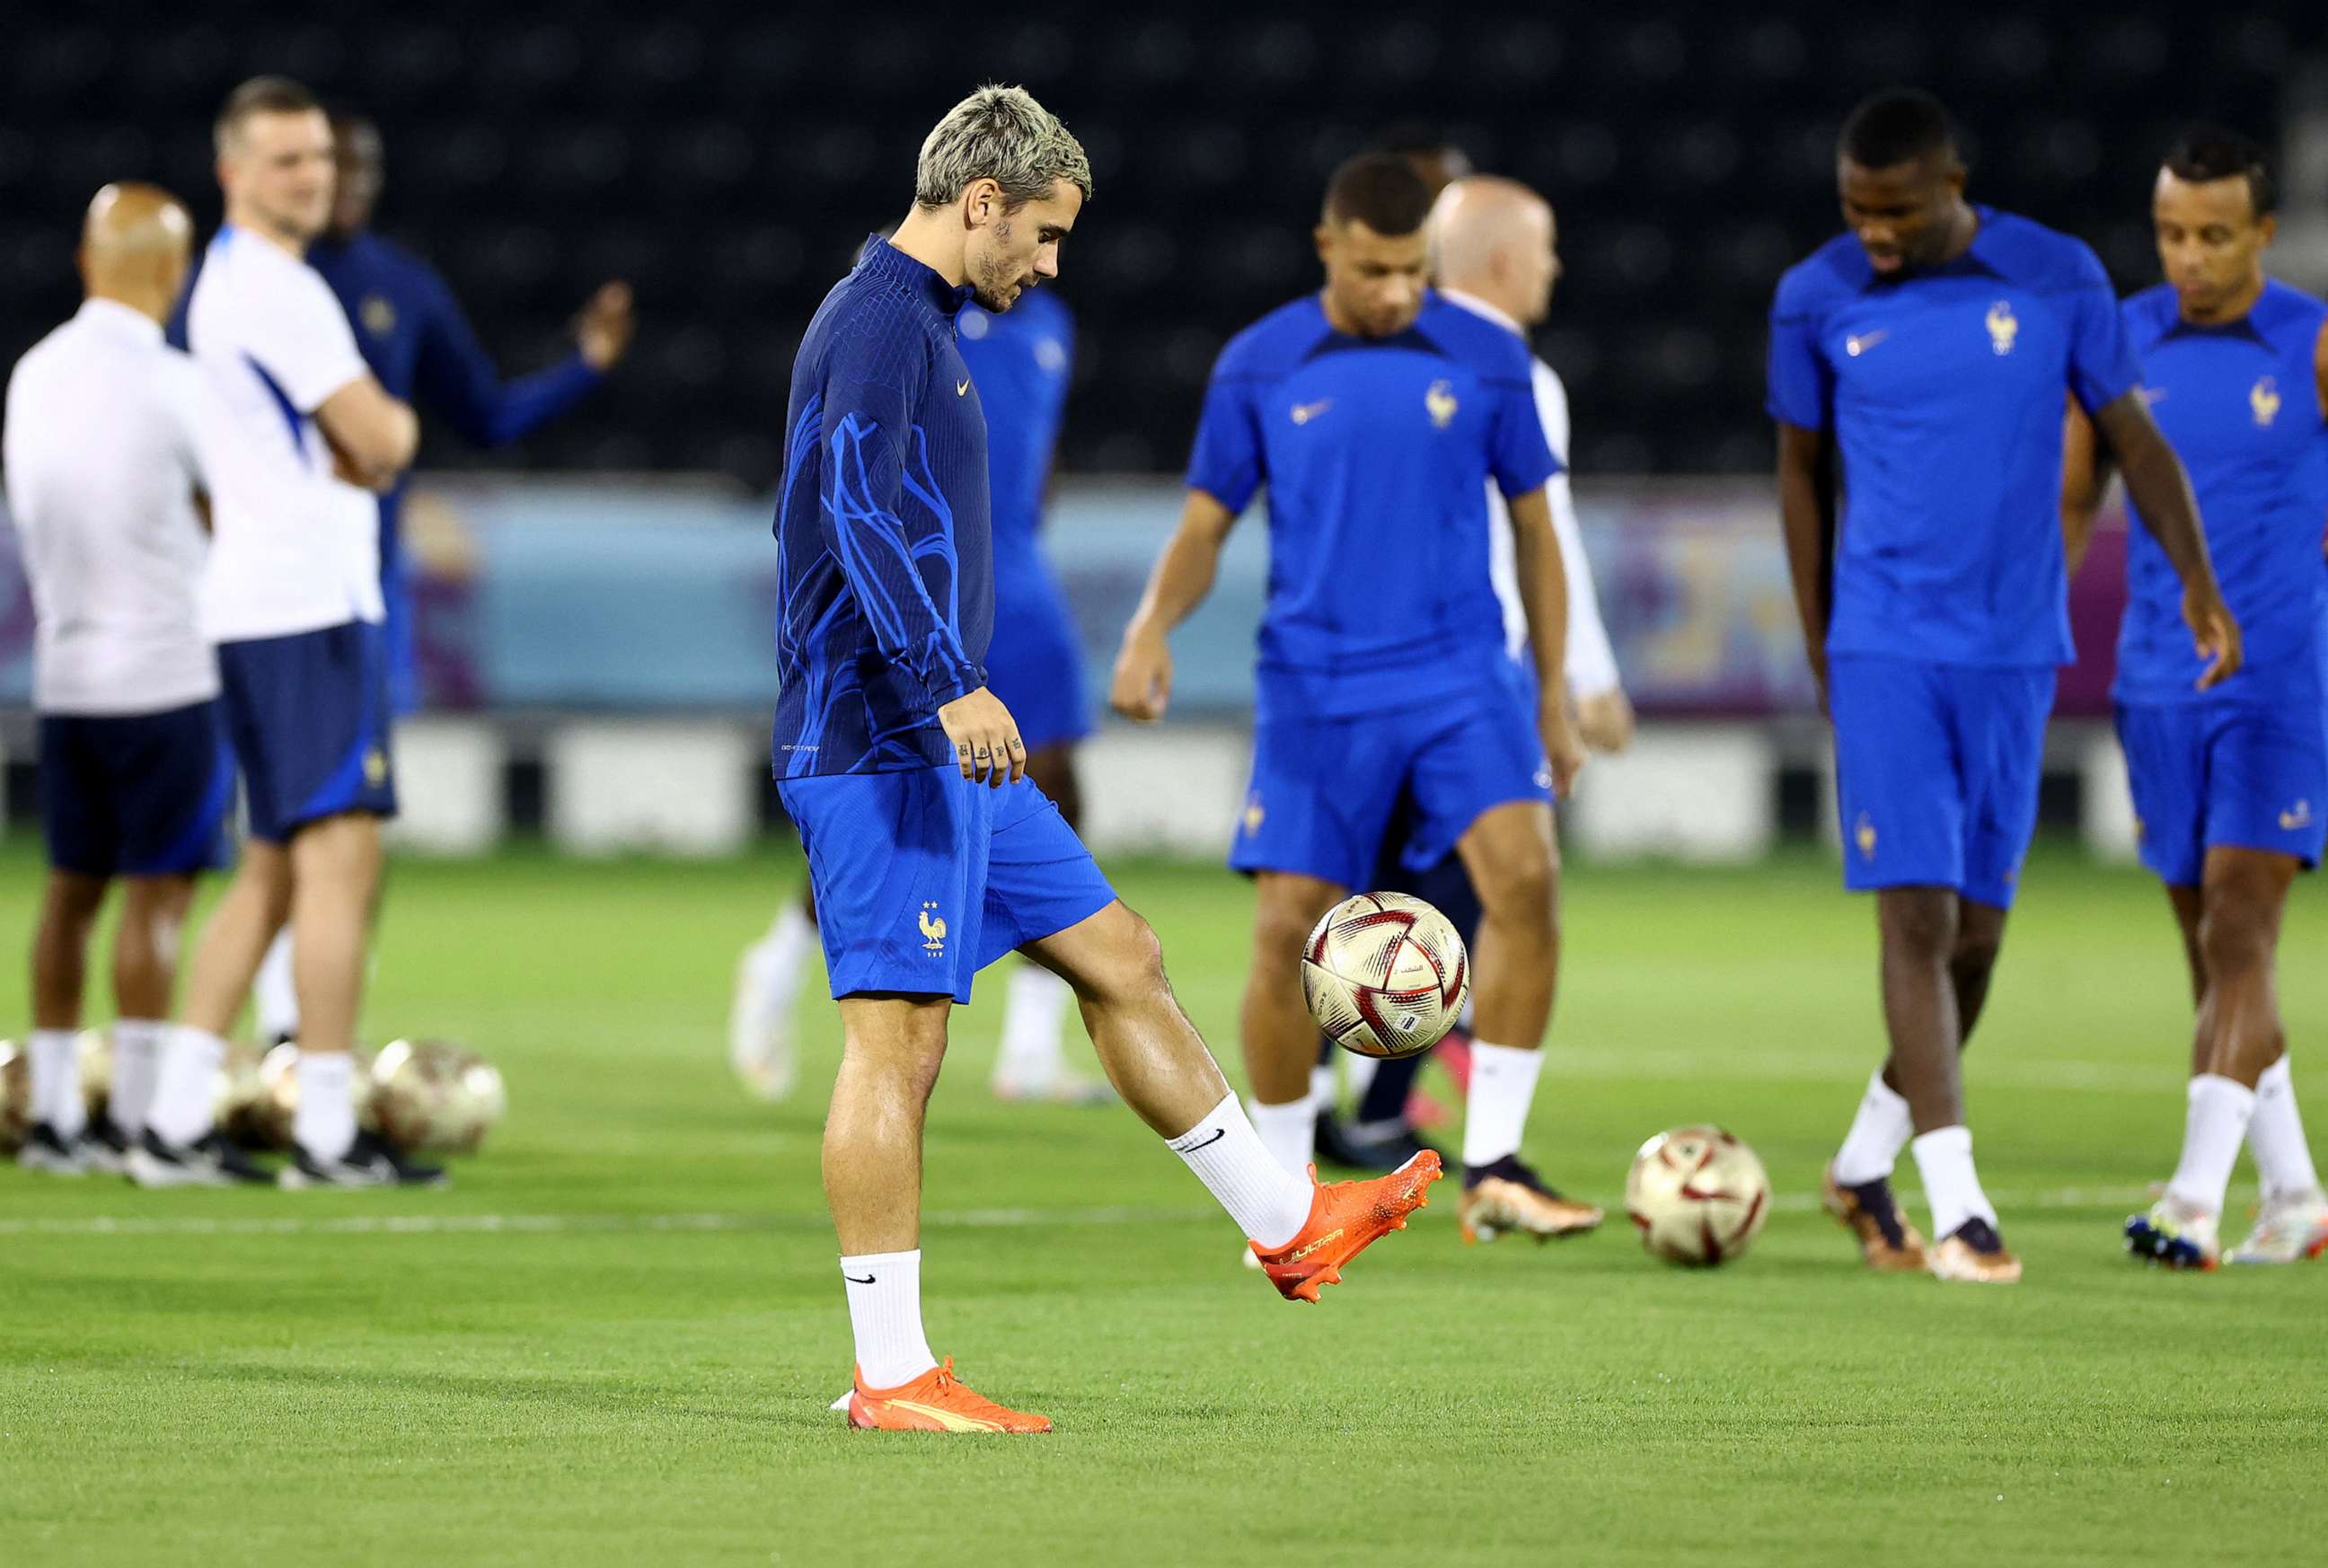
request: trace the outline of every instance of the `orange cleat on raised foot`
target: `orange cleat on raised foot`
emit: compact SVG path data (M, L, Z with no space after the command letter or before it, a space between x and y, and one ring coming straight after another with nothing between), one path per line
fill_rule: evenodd
M1286 1299L1317 1301L1323 1285L1340 1282L1340 1267L1385 1234L1405 1228L1406 1216L1427 1204L1426 1188L1442 1175L1439 1154L1427 1149L1385 1177L1327 1185L1317 1184L1314 1164L1309 1171L1315 1188L1309 1220L1291 1240L1274 1249L1250 1241L1249 1244L1263 1270Z
M901 1385L885 1389L868 1388L859 1371L847 1407L850 1425L859 1430L1028 1433L1047 1433L1053 1429L1047 1416L1011 1410L988 1400L954 1379L950 1357L942 1365Z

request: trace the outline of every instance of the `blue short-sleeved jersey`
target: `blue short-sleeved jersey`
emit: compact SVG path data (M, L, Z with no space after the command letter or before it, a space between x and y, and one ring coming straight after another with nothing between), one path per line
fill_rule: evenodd
M970 294L877 236L869 239L856 268L829 293L804 334L794 365L787 419L786 457L775 519L782 601L776 643L782 681L772 739L777 777L898 771L953 763L935 709L986 682L982 662L993 619L986 427L979 391L956 345L953 321Z
M2173 289L2162 285L2132 296L2123 306L2153 416L2189 473L2223 596L2241 628L2246 662L2228 681L2202 695L2194 689L2202 666L2181 613L2182 587L2164 553L2145 528L2132 530L2126 556L2129 600L2121 629L2114 696L2122 703L2317 701L2323 614L2328 612L2328 577L2321 555L2323 530L2328 530L2328 448L2314 359L2328 305L2286 285L2271 280L2249 314L2236 323L2201 327L2182 322Z
M996 315L973 304L965 306L956 321L957 349L968 365L988 415L988 442L994 567L998 578L1038 563L1036 540L1067 392L1075 343L1074 320L1066 305L1046 288L1025 291L1009 312Z
M2132 390L2139 375L2110 284L2098 260L2085 244L2014 215L1976 206L1979 228L1967 253L1947 264L1890 279L1876 274L1854 236L1840 235L1784 275L1771 313L1768 408L1776 419L1804 429L1833 429L1841 452L1844 493L1827 651L1961 664L2038 667L2072 660L2059 510L2064 394L2096 410Z
M1259 640L1259 713L1337 718L1438 701L1476 684L1502 647L1502 614L1488 575L1487 481L1512 497L1535 491L1558 471L1535 407L1528 348L1520 337L1432 294L1409 329L1382 340L1359 339L1333 329L1317 296L1282 306L1233 339L1216 363L1187 480L1236 512L1265 487L1271 538L1267 602Z

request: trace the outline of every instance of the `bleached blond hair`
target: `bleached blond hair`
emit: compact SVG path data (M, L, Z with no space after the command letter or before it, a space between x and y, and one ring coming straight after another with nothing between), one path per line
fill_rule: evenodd
M1049 196L1055 182L1065 179L1079 187L1087 201L1094 192L1089 160L1078 140L1023 88L989 83L959 103L938 122L922 146L917 161L915 202L925 209L952 204L972 181L991 177L1000 187L1009 208Z

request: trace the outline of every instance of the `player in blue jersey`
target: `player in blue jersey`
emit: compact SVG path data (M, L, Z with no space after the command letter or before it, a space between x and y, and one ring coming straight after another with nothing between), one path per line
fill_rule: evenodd
M2328 1250L2328 1212L2292 1091L2275 975L2283 913L2295 876L2318 864L2328 827L2328 705L2322 669L2328 583L2319 555L2328 515L2328 305L2264 274L2263 254L2276 230L2274 182L2260 147L2232 132L2195 130L2168 153L2154 186L2152 214L2165 283L2126 299L2123 311L2154 418L2189 470L2225 596L2242 630L2246 662L2236 675L2205 690L2181 622L2177 578L2156 542L2139 530L2128 541L2128 588L2113 696L2140 832L2142 861L2163 880L2182 937L2197 1012L2182 1157L2161 1200L2126 1225L2130 1251L2178 1267L2212 1268L2228 1181L2243 1141L2251 1144L2264 1188L2260 1220L2229 1261L2280 1263ZM2073 552L2083 548L2107 472L2089 419L2074 410L2068 420L2063 512Z
M1080 825L1073 746L1088 729L1079 643L1062 586L1037 542L1073 361L1073 315L1047 290L1029 292L1007 314L966 304L956 320L956 342L987 414L996 634L987 657L988 681L1021 726L1028 774L1072 827ZM792 1022L815 939L813 897L786 902L770 930L739 961L729 1028L729 1062L740 1079L756 1096L775 1102L788 1095L796 1074ZM1073 994L1052 972L1029 962L1015 966L1008 982L1000 1046L990 1085L1000 1099L1092 1105L1112 1103L1109 1086L1068 1066L1064 1029Z
M2061 408L2074 399L2115 455L2182 590L2182 611L2206 662L2196 679L2213 685L2239 668L2239 629L2220 596L2182 467L2151 420L2107 274L2088 247L2027 220L1965 201L1966 174L1945 109L1928 93L1891 89L1863 102L1845 123L1837 158L1842 211L1849 230L1784 275L1771 313L1768 406L1778 423L1779 509L1807 653L1835 732L1847 887L1876 892L1889 1051L1827 1175L1826 1201L1877 1269L1926 1268L1942 1279L2008 1282L2020 1277L1976 1173L1957 1060L1984 1002L2035 817L2042 740L2057 666L2072 658L2059 504ZM1910 1137L1938 1240L1929 1249L1901 1215L1888 1177Z
M994 605L983 399L955 343L955 318L970 298L998 314L1057 271L1058 249L1091 191L1089 163L1073 136L1021 89L985 87L948 112L922 146L913 208L890 240L876 237L812 317L794 364L776 522L782 599L773 759L780 796L807 850L828 975L843 1024L843 1056L825 1126L822 1176L837 1230L858 1358L848 1416L860 1429L1045 1432L1048 1420L998 1405L965 1389L930 1352L921 1320L918 1231L923 1115L946 1048L949 1008L969 999L974 972L1015 949L1073 987L1101 1061L1124 1100L1174 1148L1237 1222L1281 1292L1311 1301L1356 1253L1403 1222L1440 1172L1432 1155L1376 1180L1319 1188L1274 1161L1170 992L1153 932L1122 903L1051 802L1027 778L1025 738L982 669Z
M1591 1227L1599 1211L1560 1197L1518 1158L1552 1003L1558 946L1552 801L1583 762L1564 693L1566 590L1545 485L1558 471L1534 401L1529 354L1523 337L1426 287L1429 185L1402 156L1369 153L1345 163L1330 180L1316 239L1327 278L1322 291L1274 311L1233 340L1216 363L1190 464L1183 518L1122 640L1111 691L1115 709L1141 722L1161 717L1171 691L1169 632L1204 599L1228 530L1256 493L1269 491L1270 592L1261 631L1253 774L1229 863L1256 879L1253 960L1241 1013L1256 1125L1291 1169L1308 1164L1315 1126L1310 1090L1316 1034L1297 981L1301 945L1317 919L1367 877L1402 794L1415 813L1408 860L1420 868L1457 850L1481 897L1461 1213L1466 1237L1522 1230L1543 1237ZM1532 708L1507 665L1502 615L1489 573L1489 482L1508 498L1520 591L1543 695Z
M390 395L437 417L472 445L491 449L513 443L572 408L600 384L625 353L634 328L629 286L611 281L595 292L575 320L576 350L554 366L503 383L447 285L427 261L371 230L371 218L384 182L383 144L376 126L360 116L340 115L332 119L336 180L330 227L308 249L306 259L340 300L364 360ZM420 705L413 584L401 527L409 473L379 497L380 578L386 618L382 628L390 710L400 716ZM296 1036L298 1020L287 934L271 948L254 987L254 1005L261 1035L275 1039Z

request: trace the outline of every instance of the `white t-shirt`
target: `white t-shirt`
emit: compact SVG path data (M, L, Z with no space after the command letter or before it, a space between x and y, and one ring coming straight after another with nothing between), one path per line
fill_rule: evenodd
M1564 672L1570 693L1582 699L1619 690L1622 681L1598 605L1589 559L1583 546L1568 471L1571 431L1569 409L1563 384L1547 363L1533 359L1533 392L1547 445L1563 467L1545 487L1567 582L1568 611ZM1488 485L1490 509L1490 576L1503 610L1507 653L1516 660L1527 659L1528 634L1524 606L1518 594L1516 553L1507 503L1492 482ZM1488 303L1457 291L1441 289L1446 299L1524 336L1520 324Z
M35 613L33 703L43 713L109 717L160 712L211 699L219 691L214 657L201 630L196 598L208 545L192 495L207 488L202 430L207 389L192 361L165 345L161 325L128 305L94 298L23 357L8 380L4 446L9 511L21 547Z
M258 234L222 227L209 248L188 307L188 343L239 440L233 444L237 471L215 490L213 547L202 589L203 627L215 642L254 640L383 618L378 561L377 498L333 476L333 455L313 414L331 395L369 373L338 300L316 271Z

